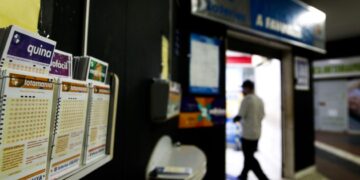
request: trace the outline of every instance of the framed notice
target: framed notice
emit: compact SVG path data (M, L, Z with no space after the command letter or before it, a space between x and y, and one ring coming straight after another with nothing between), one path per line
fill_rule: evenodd
M310 88L310 72L309 63L308 59L300 57L295 57L295 76L296 80L295 89L298 90L308 91Z
M220 57L220 45L221 41L218 39L192 33L191 36L190 48L191 47L190 51L191 55L190 60L190 76L189 89L190 93L197 94L219 94L219 83L220 61L219 63Z

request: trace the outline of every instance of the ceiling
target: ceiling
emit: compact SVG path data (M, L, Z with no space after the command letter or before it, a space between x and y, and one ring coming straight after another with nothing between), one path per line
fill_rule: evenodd
M360 36L360 0L303 0L304 2L317 8L321 10L326 13L327 17L326 22L326 32L327 40L330 41Z

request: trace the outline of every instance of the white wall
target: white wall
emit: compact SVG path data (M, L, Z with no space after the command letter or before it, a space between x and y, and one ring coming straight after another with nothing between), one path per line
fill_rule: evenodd
M259 154L263 155L261 159L261 164L268 175L270 179L281 179L282 146L281 129L281 67L280 60L273 60L269 60L264 64L260 66L255 68L255 83L256 93L259 97L263 99L265 107L265 111L266 115L262 123L262 135L259 142Z

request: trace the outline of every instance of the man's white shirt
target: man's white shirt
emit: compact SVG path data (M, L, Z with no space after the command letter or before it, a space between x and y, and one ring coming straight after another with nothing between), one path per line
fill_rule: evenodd
M243 128L243 137L244 139L253 140L257 140L260 138L261 132L261 122L265 115L263 102L259 97L254 94L250 94L245 96L241 104L239 112L239 116L243 117L242 118L241 121Z

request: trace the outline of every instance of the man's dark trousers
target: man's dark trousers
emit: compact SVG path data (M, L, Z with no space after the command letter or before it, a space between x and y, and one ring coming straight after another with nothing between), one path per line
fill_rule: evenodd
M250 169L251 170L252 170L259 179L260 180L268 180L268 179L262 170L257 160L254 156L254 154L257 150L258 144L258 140L249 140L242 138L241 139L245 162L244 160L244 167L242 172L240 176L239 175L239 179L247 179L247 175Z

